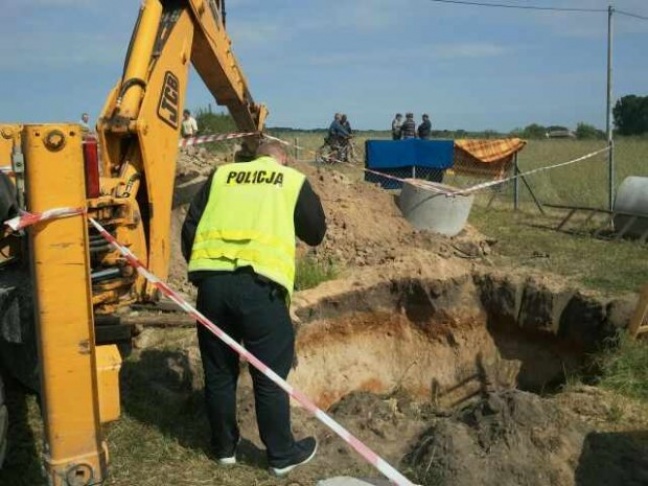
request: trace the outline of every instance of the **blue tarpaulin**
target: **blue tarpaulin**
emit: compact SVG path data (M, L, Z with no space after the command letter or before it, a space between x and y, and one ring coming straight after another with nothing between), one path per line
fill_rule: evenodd
M428 172L432 169L437 170L440 175L444 170L452 166L454 155L454 142L450 140L430 140L410 139L397 141L383 140L367 140L365 144L366 154L365 167L380 172L402 178L412 177L414 170L422 172ZM365 181L380 183L383 188L400 188L400 183L375 174L365 173Z

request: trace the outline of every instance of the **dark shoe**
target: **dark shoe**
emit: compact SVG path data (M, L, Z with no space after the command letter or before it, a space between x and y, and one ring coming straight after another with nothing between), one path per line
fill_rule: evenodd
M284 476L297 467L307 463L312 460L316 453L317 452L318 444L317 440L313 437L307 437L295 443L295 452L293 458L287 461L287 464L277 467L271 466L270 470L275 475L280 477Z

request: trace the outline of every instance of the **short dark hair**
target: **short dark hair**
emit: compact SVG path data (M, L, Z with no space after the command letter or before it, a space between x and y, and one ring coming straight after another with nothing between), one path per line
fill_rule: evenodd
M400 113L398 113L394 116L398 117L402 117L402 114Z
M183 112L183 114L187 114L187 115L191 114L190 110L188 109L184 109Z

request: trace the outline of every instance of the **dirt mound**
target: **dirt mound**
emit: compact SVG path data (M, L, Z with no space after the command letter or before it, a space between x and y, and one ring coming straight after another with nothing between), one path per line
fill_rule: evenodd
M439 420L422 435L406 461L424 484L453 485L501 485L505 484L544 485L574 485L574 467L578 462L586 435L590 432L590 428L569 412L561 408L554 402L529 393L513 391L496 394L490 394L478 403L449 418Z
M323 244L310 252L321 260L329 259L342 264L355 266L376 265L392 262L408 248L416 247L446 256L452 255L473 257L489 253L485 237L469 226L457 238L450 238L430 232L417 230L404 218L397 204L396 194L382 189L378 185L361 181L354 181L349 177L333 168L316 166L302 162L297 162L295 167L306 175L321 199L327 216L328 232Z

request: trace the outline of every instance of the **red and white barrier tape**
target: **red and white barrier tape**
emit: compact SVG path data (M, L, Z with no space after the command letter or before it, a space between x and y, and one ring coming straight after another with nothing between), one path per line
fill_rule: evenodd
M256 368L302 405L317 418L335 432L383 474L399 486L414 486L411 482L364 444L319 408L306 396L301 392L293 387L202 314L166 284L151 273L146 268L129 249L123 246L94 219L88 218L91 223L107 241L109 241L138 272L151 283L156 286L161 293L174 302Z
M446 195L450 196L463 195L490 187L508 182L518 178L525 177L540 172L577 163L605 152L609 152L609 147L604 148L590 153L569 161L548 166L542 167L518 174L502 179L487 182L475 185L468 188L450 192Z
M435 182L409 178L401 178L363 167L362 170L368 173L374 174L385 178L403 183L407 183L425 189L432 190L438 193L451 197L459 195L463 195L497 185L536 173L568 165L582 161L602 153L609 151L609 147L604 148L590 153L575 159L565 162L532 170L524 173L520 173L507 178L490 181L454 191L446 189L447 187ZM293 146L301 150L314 153L317 153L311 150L269 135L264 134L265 138L275 140L287 146ZM354 164L330 157L328 159L334 162L353 166Z
M44 221L59 218L67 217L86 213L86 208L56 208L40 213L35 213L21 212L21 214L4 222L5 225L10 227L13 231L17 231L31 225Z
M221 141L254 136L259 135L257 132L250 132L248 133L236 133L213 135L207 135L189 138L181 139L179 140L179 144L178 146L182 148L190 146L198 145L211 142Z

